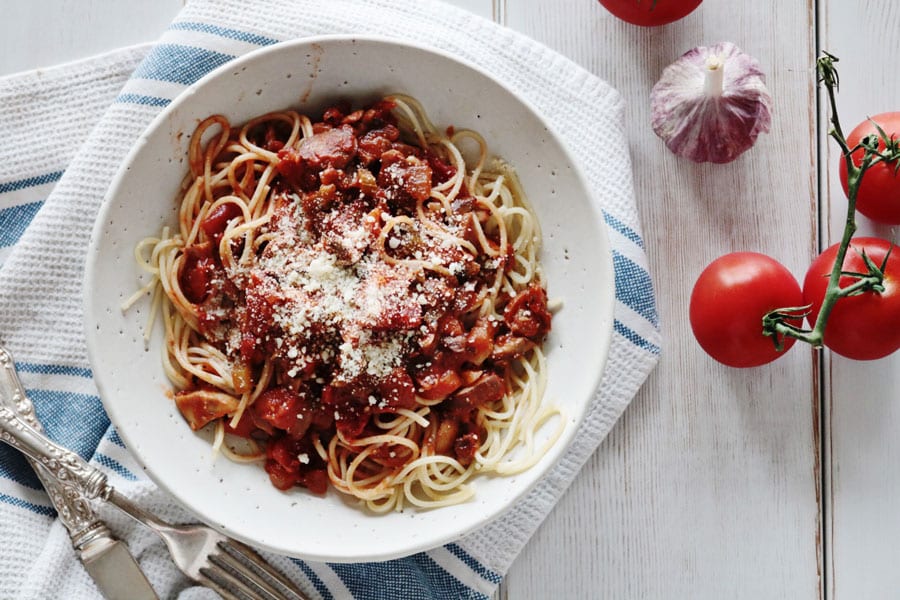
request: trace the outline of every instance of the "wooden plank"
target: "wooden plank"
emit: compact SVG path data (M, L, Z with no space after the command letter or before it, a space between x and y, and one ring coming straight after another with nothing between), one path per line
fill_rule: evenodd
M626 122L634 168L636 194L656 286L665 338L661 363L632 405L515 564L507 582L509 598L820 598L818 403L812 351L802 346L770 366L745 371L720 367L704 355L691 336L686 315L692 283L706 263L732 250L756 250L775 256L800 276L813 253L815 238L816 148L812 72L814 49L812 8L805 3L707 1L687 19L664 28L642 29L617 21L595 2L564 0L552 3L508 0L507 24L553 47L619 88L627 102ZM762 62L775 103L773 129L749 154L728 165L698 166L670 154L649 128L648 93L664 67L693 45L731 39Z
M900 493L900 373L900 354L876 361L859 362L825 354L825 384L827 457L826 502L830 518L826 520L828 598L838 599L896 597L900 582L897 558L900 554L900 509L896 503ZM862 4L829 0L820 7L820 46L839 57L840 89L838 105L844 131L848 133L859 121L881 112L900 110L900 82L895 61L885 49L895 47L900 33L900 4L891 0L871 0ZM827 140L824 126L822 130L823 165L826 170L823 189L825 246L840 240L847 203L836 174L840 151L834 142ZM873 235L896 240L896 228L875 224L859 215L859 235Z
M156 0L149 2L142 0L30 0L23 2L5 2L3 9L4 20L2 50L0 54L0 75L64 63L127 46L156 40L173 19L183 4L183 0Z

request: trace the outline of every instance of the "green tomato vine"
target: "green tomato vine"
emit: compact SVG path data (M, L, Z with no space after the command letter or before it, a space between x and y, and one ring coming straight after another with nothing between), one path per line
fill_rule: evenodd
M879 135L865 136L854 148L849 147L841 126L837 110L836 93L839 87L839 77L835 64L838 58L824 51L822 56L816 62L817 82L824 86L828 98L831 127L828 134L840 146L847 169L848 202L845 225L820 311L811 329L804 329L787 322L791 320L801 320L809 314L810 306L780 308L766 314L763 318L763 334L771 337L779 351L783 346L784 337L791 337L818 347L823 345L825 327L829 316L836 302L841 298L871 291L877 293L883 292L884 271L890 252L879 266L862 252L861 256L867 268L866 273L846 272L841 269L852 238L857 229L856 220L856 201L862 179L867 170L878 163L894 163L895 173L900 167L900 142L890 136L879 126L874 124ZM864 152L858 167L855 163L852 154L860 150ZM841 288L840 281L842 276L851 277L855 281ZM884 142L885 148L880 150L880 142Z

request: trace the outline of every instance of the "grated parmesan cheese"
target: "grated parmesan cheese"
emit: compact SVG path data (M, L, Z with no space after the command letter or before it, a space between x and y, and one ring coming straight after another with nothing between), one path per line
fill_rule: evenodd
M402 363L410 348L410 332L396 327L373 336L370 330L388 317L399 304L406 310L421 310L422 296L410 293L410 287L422 271L385 264L376 252L364 253L355 264L343 264L325 243L309 243L302 222L302 211L292 210L280 215L277 228L266 249L254 264L234 268L246 270L233 275L259 282L263 292L280 299L273 306L272 320L283 332L274 344L276 355L292 364L287 374L293 378L305 368L320 360L333 366L334 379L348 381L365 374L381 379ZM361 249L369 246L372 237L361 227L351 232L348 242ZM238 349L240 336L236 336L231 348ZM401 244L399 239L391 238L391 243Z

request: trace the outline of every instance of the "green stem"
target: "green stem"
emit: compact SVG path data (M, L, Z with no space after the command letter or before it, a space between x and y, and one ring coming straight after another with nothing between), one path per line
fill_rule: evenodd
M828 318L836 302L841 296L840 279L844 261L850 241L857 228L855 217L856 200L862 175L868 166L865 157L860 168L856 166L852 157L852 153L847 144L840 125L837 110L834 86L828 84L826 79L826 90L830 107L832 128L828 134L837 141L842 150L847 169L848 193L847 211L845 217L845 224L841 240L829 278L823 303L811 333L816 346L821 346L824 335L824 328ZM827 68L834 69L830 63Z
M804 341L818 348L823 344L825 326L829 316L838 300L850 294L877 288L882 282L884 273L870 273L861 277L843 289L840 285L844 260L852 238L857 228L855 217L857 196L864 172L873 165L891 157L880 154L876 144L874 149L867 145L861 146L866 150L859 166L854 163L852 155L860 146L851 149L848 145L839 121L835 95L838 84L838 76L833 64L838 59L826 53L816 62L819 79L824 85L828 98L832 127L828 134L840 145L847 170L848 203L843 233L829 278L823 302L815 323L811 330L804 330L791 326L779 318L769 325L768 331L774 334L778 345L778 335L791 337ZM768 314L783 312L783 308Z

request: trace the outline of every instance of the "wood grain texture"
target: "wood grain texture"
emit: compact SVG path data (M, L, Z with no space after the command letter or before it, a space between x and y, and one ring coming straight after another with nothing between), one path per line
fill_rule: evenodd
M80 59L122 47L156 40L173 19L183 5L183 0L43 0L7 1L3 3L3 35L0 56L0 75L49 66Z
M813 14L805 3L707 1L685 20L663 28L642 29L617 21L595 2L564 0L552 3L508 0L507 24L560 51L618 88L627 101L626 122L634 168L636 195L657 290L665 338L661 363L619 423L513 567L507 582L509 598L819 598L820 592L818 405L812 353L803 346L770 366L744 371L721 367L705 356L691 337L686 308L693 282L706 263L732 250L756 250L775 256L796 273L803 272L815 245L816 153L812 69L814 51ZM698 166L670 154L649 128L648 94L663 68L692 46L731 40L761 61L775 102L773 128L748 154L728 165Z
M699 9L683 21L659 29L642 29L618 21L592 0L451 0L453 4L512 27L545 43L616 86L624 96L637 200L656 286L665 338L661 363L623 417L519 558L503 585L503 596L517 600L552 598L793 598L894 598L900 588L900 509L900 435L900 356L864 364L825 354L821 372L816 354L801 346L771 366L745 371L724 368L709 360L692 340L686 318L691 285L704 265L725 252L741 249L767 252L802 276L819 242L826 246L838 237L846 204L833 173L838 154L817 122L812 68L815 42L841 57L841 112L848 128L867 115L900 108L900 79L889 55L900 37L900 4L894 0L818 0L818 24L811 2L705 0ZM747 154L728 166L696 166L670 154L649 128L648 94L663 68L690 47L724 40L733 41L760 60L775 101L773 129ZM180 9L183 0L34 0L4 4L0 75L63 62L156 38ZM861 232L891 237L894 232L861 219ZM820 159L822 210L818 209Z
M828 554L828 598L836 600L896 598L900 589L900 508L897 501L900 495L900 354L870 362L858 362L826 354L825 372L826 439L830 440L826 459L828 520L826 534ZM882 49L896 47L900 34L900 3L884 0L851 3L834 0L827 3L821 15L820 46L838 56L841 85L837 103L845 133L868 116L900 109L900 80L895 59ZM839 242L846 211L846 200L836 174L840 151L835 143L827 139L822 127L823 192L823 246ZM897 240L896 228L877 225L858 215L859 235L874 235Z

